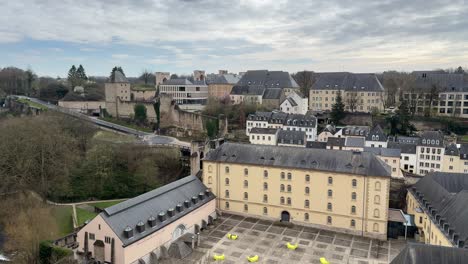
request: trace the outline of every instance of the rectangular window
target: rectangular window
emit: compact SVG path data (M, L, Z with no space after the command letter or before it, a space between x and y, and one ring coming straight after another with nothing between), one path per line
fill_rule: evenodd
M93 233L89 233L89 239L91 240L95 240L95 234Z
M111 238L107 236L105 238L105 243L110 244L111 242Z

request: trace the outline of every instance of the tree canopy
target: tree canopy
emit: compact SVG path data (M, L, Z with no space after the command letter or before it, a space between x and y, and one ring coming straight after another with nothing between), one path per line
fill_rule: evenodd
M345 105L344 105L341 93L341 91L339 91L338 90L336 100L334 105L333 103L331 114L330 112L330 117L334 124L338 125L342 119L346 116L344 109L345 109Z

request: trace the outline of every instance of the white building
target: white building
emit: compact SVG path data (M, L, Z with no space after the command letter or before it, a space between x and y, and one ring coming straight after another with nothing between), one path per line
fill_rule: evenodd
M368 134L370 130L369 126L346 126L336 132L334 136L337 137L345 137L343 138L350 137L360 137L365 138Z
M442 162L444 154L445 149L443 140L443 136L440 132L436 131L427 131L422 133L421 138L420 144L417 145L416 150L417 160L416 169L416 173L421 175L425 175L429 172L442 170Z
M318 135L317 140L317 141L322 142L327 142L329 137L334 137L335 132L335 127L331 125L327 125L323 131Z
M301 114L305 115L307 113L308 109L308 98L303 96L298 93L300 92L291 92L280 105L280 111L290 114Z
M279 129L270 128L256 127L255 127L250 130L249 136L249 140L251 144L268 145L275 145L277 144L278 134Z
M375 125L370 131L366 137L365 145L366 147L381 148L387 148L387 137L380 125Z
M182 109L195 111L196 110L202 110L206 104L209 93L208 92L208 86L205 81L204 72L202 71L194 71L194 80L192 81L185 79L168 79L164 78L158 86L160 94L168 94L172 95L173 99L179 106Z

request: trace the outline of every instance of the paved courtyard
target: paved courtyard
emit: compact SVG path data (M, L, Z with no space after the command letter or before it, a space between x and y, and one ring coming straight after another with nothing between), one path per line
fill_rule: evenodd
M246 257L250 255L256 255L260 257L259 263L320 263L319 258L324 257L332 264L346 263L355 264L379 264L388 263L405 247L405 241L401 240L380 241L308 227L299 226L285 227L271 221L261 220L254 218L246 218L242 216L223 214L214 226L202 232L200 245L197 250L179 263L207 263L212 262L212 254L224 254L226 259L220 263L247 263ZM287 242L298 243L299 247L295 251L287 249L285 245ZM227 233L233 233L239 235L238 240L230 240L226 237ZM208 255L203 254L208 251ZM171 263L175 263L172 259Z

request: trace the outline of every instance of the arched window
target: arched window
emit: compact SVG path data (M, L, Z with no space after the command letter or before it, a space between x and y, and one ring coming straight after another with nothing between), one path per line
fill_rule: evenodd
M374 223L373 226L373 231L375 232L379 232L379 224L378 223Z
M248 209L248 204L244 204L244 211L246 211L247 213Z
M212 166L210 164L208 167L208 172L212 172Z
M263 188L264 190L268 190L268 183L266 182L263 183Z
M352 187L357 187L357 181L358 180L354 179L352 181Z
M374 216L375 218L379 218L380 216L380 214L379 209L374 209Z
M288 180L291 180L292 179L292 175L293 174L289 173L287 175Z
M356 207L355 206L351 206L351 214L356 214Z
M280 198L280 203L283 204L285 203L285 198L283 197Z
M264 170L264 178L268 178L268 171L266 170Z
M244 180L244 187L247 188L248 186L248 181L246 180Z
M263 207L263 214L266 215L268 214L268 210L267 207Z
M333 178L332 177L328 177L328 184L331 185L333 184Z
M230 183L230 182L229 178L225 178L225 185L229 185Z
M332 190L328 190L328 197L331 197L329 198L333 197L333 191Z
M248 193L246 192L244 192L244 200L248 200Z
M328 211L332 211L332 203L328 203L327 205L327 209Z
M308 175L305 175L305 180L306 182L310 182L310 175L306 174Z
M287 192L291 192L291 185L287 185Z
M225 209L229 209L229 202L225 202Z
M327 218L327 224L330 224L331 226L332 222L332 218L333 217L329 216Z
M228 166L226 166L225 169L225 173L229 173L230 171Z
M285 187L284 184L281 184L280 187L280 192L284 192L285 191Z
M263 202L266 203L268 202L268 197L265 193L265 195L263 195Z
M379 195L375 195L374 199L374 203L376 204L380 204L380 196Z
M210 175L208 178L208 184L212 184L212 178Z
M305 187L305 194L308 195L309 195L310 191L310 188L309 187Z
M284 180L285 178L285 173L283 172L281 172L281 179Z
M289 196L287 199L287 204L290 205L291 205L291 199Z
M309 200L305 200L304 206L306 207L304 208L309 208L310 204Z
M350 226L353 228L355 228L356 224L354 219L350 221Z
M376 183L375 181L375 189L376 191L380 191L381 189L381 184L378 180Z
M304 216L304 221L309 221L309 213L305 213Z
M244 170L244 175L247 176L248 174L248 170L246 167Z
M356 192L352 192L352 196L351 194L352 198L351 196L352 200L356 200L356 198L357 200L356 195L357 197Z

